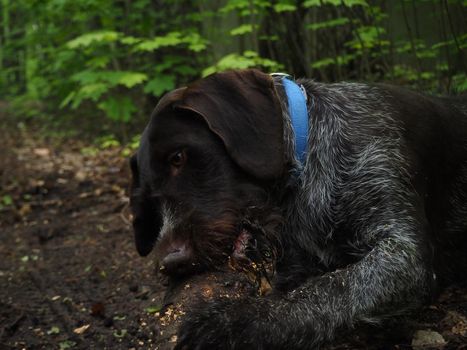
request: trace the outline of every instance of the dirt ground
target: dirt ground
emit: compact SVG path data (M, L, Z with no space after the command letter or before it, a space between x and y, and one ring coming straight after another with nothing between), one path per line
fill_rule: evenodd
M115 148L93 152L83 152L84 144L71 140L57 145L50 142L35 140L34 133L3 126L0 115L0 204L0 349L158 349L171 341L159 331L157 319L165 290L163 280L155 274L151 258L140 258L134 248L128 217L128 177L127 161L121 154L121 149ZM409 317L378 326L366 326L340 336L329 349L410 349L412 342L421 342L428 337L434 341L445 341L437 348L454 349L467 349L467 287L453 287L443 292L432 305Z

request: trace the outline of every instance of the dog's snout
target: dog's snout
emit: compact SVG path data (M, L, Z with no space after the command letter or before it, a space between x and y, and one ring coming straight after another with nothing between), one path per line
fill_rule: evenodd
M192 256L191 249L184 243L172 243L166 250L165 255L161 256L160 262L161 270L165 273L171 274L175 273L182 273L189 268L191 264Z

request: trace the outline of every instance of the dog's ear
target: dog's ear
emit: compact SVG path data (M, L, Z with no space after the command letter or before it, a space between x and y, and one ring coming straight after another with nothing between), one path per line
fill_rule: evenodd
M135 238L135 242L138 253L142 256L148 255L152 250L161 227L160 209L157 199L151 197L149 191L141 181L139 172L137 155L133 155L130 159L130 166L132 174L132 181L130 189L130 205L133 216L133 226Z
M281 108L271 77L257 70L232 71L214 74L196 82L186 88L181 99L174 103L174 107L192 111L203 117L211 130L221 138L230 156L243 170L259 179L272 179L280 177L284 169L284 156L283 123Z
M162 221L159 200L151 195L150 186L151 179L150 156L149 138L148 134L151 127L151 121L142 134L139 148L137 153L130 158L130 165L132 176L132 181L130 189L130 205L133 216L133 225L135 242L138 253L142 256L146 256L151 252L153 248L162 225ZM154 110L153 115L157 115L160 111L170 107L174 102L179 100L185 88L181 88L172 91L164 96L159 102Z

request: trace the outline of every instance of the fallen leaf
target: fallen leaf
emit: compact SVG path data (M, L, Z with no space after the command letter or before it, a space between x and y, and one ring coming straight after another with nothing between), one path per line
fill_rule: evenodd
M76 344L76 342L68 340L66 340L59 343L59 349L62 350L68 349L74 347Z
M34 154L42 157L46 157L50 155L50 150L46 148L35 148L33 151Z
M56 326L54 326L50 328L47 332L47 334L51 335L55 334L59 334L60 333L60 329Z
M127 334L127 330L125 329L121 329L119 332L118 330L113 333L113 335L117 338L122 338Z
M75 179L81 182L85 180L86 180L87 176L87 174L83 171L79 170L81 171L78 171L75 175Z
M148 307L144 310L148 313L155 313L160 311L161 310L161 306L152 306Z
M28 203L26 203L21 206L22 207L18 210L18 214L22 217L24 217L28 215L31 211L31 205Z
M84 333L90 326L90 324L86 324L88 325L84 325L80 327L74 329L73 331L75 334L79 334L79 335Z

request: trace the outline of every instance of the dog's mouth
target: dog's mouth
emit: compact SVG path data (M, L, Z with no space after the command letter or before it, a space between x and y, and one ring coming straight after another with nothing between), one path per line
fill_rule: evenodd
M217 232L209 231L204 236L209 237L206 241L182 240L176 240L163 242L159 242L156 247L156 265L161 273L168 275L183 275L195 273L207 269L219 269L226 265L232 258L236 261L246 261L248 258L246 253L254 248L251 243L253 242L252 236L246 228L241 228L234 234L230 233L230 239L224 234Z
M258 219L254 220L245 214L237 224L233 224L234 220L218 220L209 224L195 225L183 225L185 229L178 234L174 233L166 236L156 244L156 262L160 272L169 276L194 274L206 270L217 270L229 267L239 267L243 270L247 266L273 266L275 259L277 246L272 228L278 225L264 225L264 222Z

